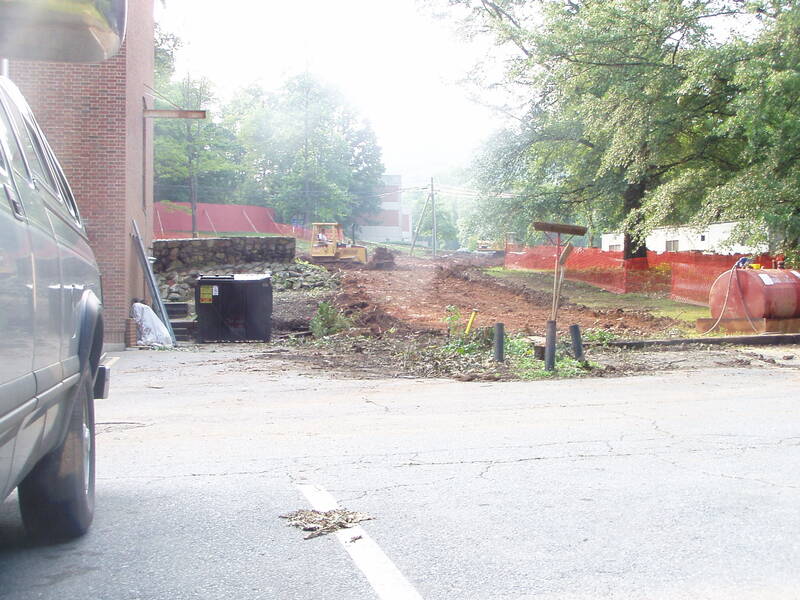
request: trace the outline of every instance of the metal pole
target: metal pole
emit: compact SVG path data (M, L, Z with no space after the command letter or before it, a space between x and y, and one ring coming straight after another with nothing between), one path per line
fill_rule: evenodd
M426 200L420 215L419 216L419 220L417 226L416 231L412 239L412 243L410 251L410 255L413 255L414 250L416 241L420 232L426 210L431 197L430 193L426 198Z
M504 362L504 324L499 322L494 324L494 360L497 362Z
M548 320L546 324L545 361L545 368L547 371L551 371L555 370L556 354L556 321L552 320Z
M551 320L555 322L556 318L558 288L558 284L560 268L560 256L561 234L557 232L557 239L555 253L554 283L553 290L553 296L551 312Z
M192 222L192 238L198 238L199 236L197 218L197 183L196 176L193 172L190 177L190 198Z
M8 78L9 76L9 61L7 58L3 58L0 62L0 73L3 77Z
M433 258L436 258L437 252L438 237L437 232L437 222L436 205L434 189L434 182L432 177L431 180L431 194L432 216L432 230L433 252Z
M560 295L562 286L566 271L566 267L565 264L573 249L571 242L567 242L564 247L564 249L561 253L559 259L559 265L558 278L554 301L554 308L552 316L551 315L552 320L557 320L557 316L560 303Z
M579 325L576 324L570 325L569 330L571 338L573 354L574 358L580 362L585 362L584 350L583 346L581 333Z

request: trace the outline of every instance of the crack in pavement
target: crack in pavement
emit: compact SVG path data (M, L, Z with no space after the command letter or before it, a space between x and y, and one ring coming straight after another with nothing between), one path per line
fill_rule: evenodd
M735 475L724 473L715 473L701 469L696 469L679 463L675 461L671 461L658 457L657 459L670 465L678 469L696 473L711 477L715 477L757 483L777 488L794 489L800 489L800 485L784 484L771 481L765 479Z
M663 446L664 452L653 451L639 452L617 452L592 454L584 453L548 456L537 456L508 459L482 459L455 461L429 461L425 462L415 461L397 464L395 468L414 467L445 466L467 465L480 464L493 466L498 465L540 461L563 460L575 461L580 460L614 458L647 457L662 459L664 455L687 454L706 454L723 456L727 454L740 453L750 450L755 450L773 447L777 447L777 443L758 446L745 446L722 448L675 448L671 446ZM485 473L479 476L484 477Z
M392 412L388 409L390 408L382 404L380 404L372 400L366 399L364 401L365 403L372 404L381 408L383 408L386 413Z
M478 473L477 478L482 479L486 479L486 476L490 470L490 469L496 465L496 461L492 461L488 463L487 463L483 469Z
M633 419L647 422L653 430L660 434L668 437L671 439L678 439L677 435L664 429L659 425L657 420L639 415L618 410L614 410L609 408L602 408L603 411Z
M186 473L167 475L154 475L107 477L97 477L98 480L109 481L143 480L148 481L157 481L177 479L184 479L202 477L228 477L272 474L282 469L279 465L274 468L265 470L251 471L235 471L200 473Z
M371 494L386 491L404 488L414 488L439 485L443 482L455 480L457 476L453 476L442 479L438 479L430 482L419 482L404 484L396 484L374 488L370 488L363 490L358 490L358 495L350 497L343 498L342 502L360 500ZM331 490L340 494L357 492L355 490L341 489Z
M427 462L405 463L397 465L397 468L410 467L445 466L468 465L488 465L490 466L538 461L553 460L578 460L594 458L607 458L611 457L618 458L634 456L648 456L652 454L642 453L638 454L630 453L619 453L614 455L602 454L582 454L558 456L543 456L527 457L512 459L483 459L460 461Z

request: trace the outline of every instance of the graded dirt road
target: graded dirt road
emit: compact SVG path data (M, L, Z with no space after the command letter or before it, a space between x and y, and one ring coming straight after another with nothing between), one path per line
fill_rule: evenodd
M546 321L550 318L552 296L546 293L508 289L489 277L476 277L473 271L471 280L465 280L464 265L450 259L434 260L398 256L396 269L387 271L353 269L345 271L342 280L342 293L338 300L340 307L369 312L373 317L368 322L376 334L400 323L412 329L445 329L445 308L449 305L457 307L465 320L473 309L478 311L475 326L491 326L497 322L503 322L508 332L521 332L543 335ZM679 324L671 319L656 319L645 313L592 310L568 305L559 310L559 323L565 332L571 323L585 328L597 328L615 332L621 335L651 336Z
M127 351L115 366L111 397L98 402L98 510L93 530L80 541L50 547L33 545L24 537L13 497L0 506L0 596L21 600L95 597L133 600L201 598L282 599L424 598L428 599L795 598L800 587L800 511L800 410L796 398L798 373L786 368L693 370L643 377L502 383L462 383L440 380L350 380L304 375L277 360L260 361L249 346L234 345L179 352ZM324 505L328 493L342 506L374 516L358 530L306 540L278 515Z

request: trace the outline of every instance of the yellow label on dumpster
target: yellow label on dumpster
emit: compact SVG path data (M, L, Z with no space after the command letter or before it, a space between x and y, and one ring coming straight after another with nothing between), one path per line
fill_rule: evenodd
M205 286L200 286L200 303L213 303L212 290L213 286L207 285L203 285Z

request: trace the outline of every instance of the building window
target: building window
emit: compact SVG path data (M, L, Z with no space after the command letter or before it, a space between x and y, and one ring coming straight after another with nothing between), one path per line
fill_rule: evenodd
M622 245L620 244L613 244L609 245L609 251L615 252L619 252L622 251Z
M677 240L667 240L666 243L666 251L669 252L677 252L679 249L679 241Z

